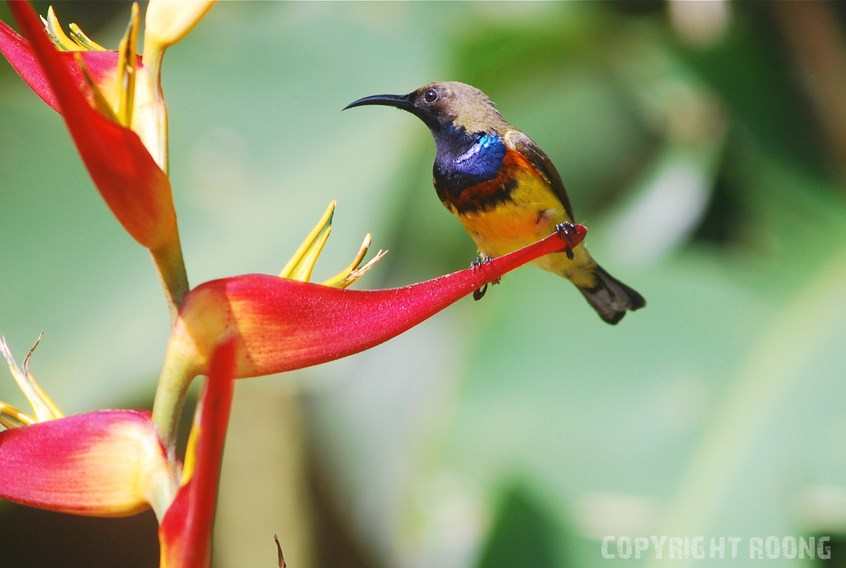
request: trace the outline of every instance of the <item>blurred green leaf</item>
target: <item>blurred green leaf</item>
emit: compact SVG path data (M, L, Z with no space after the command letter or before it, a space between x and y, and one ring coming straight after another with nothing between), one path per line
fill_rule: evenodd
M531 488L519 482L513 482L504 489L495 512L495 517L477 564L477 568L511 568L517 566L530 566L534 568L558 568L568 565L562 562L562 542L556 519L547 509L540 498L533 494Z

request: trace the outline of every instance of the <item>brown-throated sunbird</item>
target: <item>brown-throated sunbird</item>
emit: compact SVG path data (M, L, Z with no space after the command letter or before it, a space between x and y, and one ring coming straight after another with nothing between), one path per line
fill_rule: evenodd
M459 82L433 82L405 95L373 95L353 101L345 109L367 105L391 106L413 113L429 127L436 145L433 173L435 189L442 202L461 222L474 241L483 257L500 256L546 236L562 224L574 221L573 211L559 174L549 158L527 135L510 125L502 116L488 96L475 87ZM636 310L645 306L645 300L638 292L614 278L596 263L584 246L579 245L572 251L548 255L535 262L544 269L567 278L577 287L603 320L611 324L617 324L628 310Z

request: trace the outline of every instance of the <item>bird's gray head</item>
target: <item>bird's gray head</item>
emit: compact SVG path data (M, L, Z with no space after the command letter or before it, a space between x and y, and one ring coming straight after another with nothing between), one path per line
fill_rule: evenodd
M410 112L422 120L436 136L444 130L451 127L463 130L468 133L483 132L504 128L507 124L489 97L482 91L470 85L460 82L451 81L429 83L405 95L375 95L362 98L350 103L345 109L368 105L392 106Z

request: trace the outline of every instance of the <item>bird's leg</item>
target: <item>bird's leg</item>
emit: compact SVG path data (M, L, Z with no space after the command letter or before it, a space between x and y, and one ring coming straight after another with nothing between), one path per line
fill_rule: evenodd
M481 253L471 262L470 269L477 269L485 264L491 262L492 258ZM482 299L486 293L488 284L485 285L473 291L473 297L476 302ZM498 284L501 279L497 279L491 283L494 284Z
M574 258L573 248L579 243L574 243L574 242L578 235L575 224L568 222L563 222L555 226L555 231L566 244L565 253L568 259L573 260Z

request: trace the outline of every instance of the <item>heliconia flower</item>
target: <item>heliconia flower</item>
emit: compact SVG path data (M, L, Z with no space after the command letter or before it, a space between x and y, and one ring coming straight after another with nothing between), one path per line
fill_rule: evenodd
M196 287L186 297L172 330L154 404L153 418L162 440L172 452L177 420L187 388L194 377L207 372L209 356L222 337L233 337L235 345L235 376L239 378L259 376L297 369L334 360L375 346L411 328L468 294L498 279L506 273L541 256L578 246L586 234L586 227L574 224L566 235L557 233L509 254L461 271L400 288L366 291L355 291L288 278L259 274L251 274L213 280ZM328 232L325 214L295 256L283 272L291 276L309 276Z
M47 34L64 59L70 73L92 104L102 112L138 134L154 160L163 170L167 172L167 113L161 86L161 66L165 50L183 38L213 6L215 0L152 0L147 7L144 32L144 57L149 60L149 66L142 64L142 57L136 54L137 35L139 30L139 8L137 2L133 4L128 28L117 50L108 50L87 36L76 23L71 23L67 35L51 6L43 20ZM54 109L61 112L48 77L42 70L28 41L14 32L7 24L0 22L0 51L25 82Z
M121 45L111 79L106 79L111 61L102 64L99 75L90 70L87 63L103 56L103 52L72 52L76 65L70 65L67 53L55 49L39 18L27 2L10 2L10 7L28 41L28 46L4 26L0 31L4 54L44 99L53 102L59 108L84 162L101 194L116 217L134 239L150 250L160 273L174 311L188 289L188 285L168 177L131 126L136 121L134 109L140 104L135 98L135 83L141 68L134 48L139 24L138 6L134 3L129 27ZM50 24L56 16L50 13L47 21L55 38L59 24ZM99 88L110 81L114 87L111 91ZM40 66L41 74L34 72L35 64ZM80 76L86 84L86 88L80 87Z
M0 461L3 473L0 477L0 498L38 508L81 515L107 517L131 515L152 506L162 513L173 498L175 487L172 470L148 413L131 410L103 410L65 417L39 385L29 369L29 359L35 346L28 353L22 369L16 364L4 339L0 337L0 353L6 360L13 377L32 407L31 416L5 403L0 403L0 424L6 429L0 433Z
M106 517L131 515L147 509L156 498L158 485L170 475L165 453L150 420L149 413L130 410L101 410L0 431L0 461L3 471L0 481L0 498L37 508L81 515Z
M177 462L169 459L147 412L132 410L101 410L72 416L25 420L18 424L2 423L7 429L0 432L0 461L3 473L0 477L0 498L37 508L86 516L115 517L131 515L152 507L160 521L159 532L162 568L205 568L210 566L211 540L221 461L232 400L235 342L224 338L210 356L207 382L198 404L183 467ZM0 337L0 350L14 373L30 375L26 362L22 371L12 358L5 341ZM16 416L3 411L10 406L0 404L0 417Z

